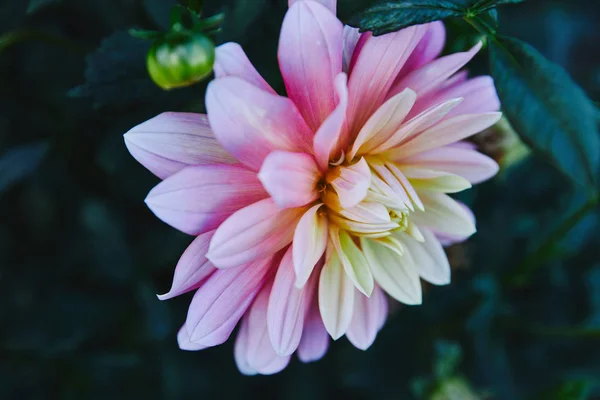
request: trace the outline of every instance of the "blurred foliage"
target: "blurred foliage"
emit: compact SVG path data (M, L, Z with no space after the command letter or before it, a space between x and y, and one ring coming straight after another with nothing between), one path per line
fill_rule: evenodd
M529 253L544 247L551 232L561 228L587 201L585 190L573 187L536 152L492 180L460 196L476 211L479 232L468 243L448 249L455 268L451 286L430 288L421 307L401 307L392 315L373 346L366 352L357 351L344 338L333 345L324 360L308 366L295 361L277 377L244 377L237 372L232 355L232 343L200 352L180 352L174 336L184 319L191 294L162 304L153 294L164 292L170 285L174 264L191 239L160 223L143 204L143 197L158 180L134 161L125 148L121 135L133 126L167 109L202 112L205 83L166 93L155 86L145 70L145 55L150 44L127 35L128 28L165 29L173 0L5 0L0 3L0 37L11 39L0 46L0 283L3 295L1 308L0 399L123 399L255 398L270 399L415 399L414 382L425 377L439 383L435 399L448 398L448 390L486 399L600 399L600 277L598 209L593 208L554 241L543 255L544 266L532 268L519 286L509 284ZM582 0L531 0L499 9L499 32L530 42L545 57L566 69L597 105L600 100L599 3ZM205 0L206 16L223 10L227 17L216 41L239 41L259 70L278 91L284 92L276 57L279 28L288 3L284 0ZM479 34L467 24L451 21L447 50L460 47L460 39ZM340 0L339 13L345 21L374 2L367 0ZM450 340L463 355L449 366L438 365L442 340ZM474 75L489 72L488 59L482 53L469 68Z

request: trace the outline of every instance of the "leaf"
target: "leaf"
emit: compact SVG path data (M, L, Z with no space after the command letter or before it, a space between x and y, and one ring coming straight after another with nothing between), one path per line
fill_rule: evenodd
M575 380L571 381L565 382L554 388L539 395L536 399L542 400L583 400L588 399L590 390L593 385L591 382L584 380Z
M7 188L32 174L36 169L48 150L48 145L45 141L28 144L15 147L9 150L0 157L0 194L6 190Z
M600 141L595 119L595 110L592 103L584 92L561 67L547 60L531 46L514 38L499 37L497 41L490 41L491 71L506 115L515 129L530 146L551 159L556 166L575 182L595 188L600 162Z
M30 0L27 9L26 13L30 15L35 13L53 4L57 4L63 1L61 0Z
M350 25L360 28L361 32L370 31L376 36L396 31L409 26L441 20L451 17L471 17L490 10L499 5L511 3L517 3L524 0L403 0L386 0L378 3L361 12L351 19Z

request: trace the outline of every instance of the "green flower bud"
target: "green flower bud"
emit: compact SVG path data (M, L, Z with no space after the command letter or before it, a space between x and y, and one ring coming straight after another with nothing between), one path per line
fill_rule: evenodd
M172 32L155 42L148 53L147 58L147 69L152 79L157 85L166 90L174 88L189 86L203 79L211 73L215 59L215 47L213 42L207 37L200 33Z

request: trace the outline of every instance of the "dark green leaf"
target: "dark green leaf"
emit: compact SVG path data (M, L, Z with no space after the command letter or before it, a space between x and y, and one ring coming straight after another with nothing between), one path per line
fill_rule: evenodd
M38 142L12 148L5 153L0 158L0 193L13 184L25 178L33 173L47 152L48 146L46 142Z
M454 1L420 0L412 0L410 1L387 1L376 4L355 16L350 22L351 26L359 27L361 31L372 31L374 35L380 35L398 30L412 25L425 23L443 19L454 16L463 16L465 13L465 9Z
M581 380L579 381L572 381L566 382L555 388L544 393L537 397L537 399L542 400L583 400L588 399L590 389L592 385L587 381Z
M596 126L594 106L582 89L577 86L562 68L546 59L530 45L513 38L498 38L498 41L490 41L492 74L506 115L515 129L527 143L552 160L554 164L575 182L595 188L600 162L600 140Z
M30 0L27 9L27 14L33 14L48 6L62 2L62 0Z
M501 5L517 3L523 2L525 0L480 0L476 1L474 5L469 8L475 13L478 13L489 10Z

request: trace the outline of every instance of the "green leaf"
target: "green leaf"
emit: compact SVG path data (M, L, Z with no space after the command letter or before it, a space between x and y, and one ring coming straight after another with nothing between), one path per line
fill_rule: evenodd
M539 395L536 399L542 400L585 400L589 398L589 393L592 386L590 382L583 380L578 380L574 381L570 381L563 383L557 387L554 388Z
M380 35L399 30L412 25L425 23L443 19L450 17L457 17L465 15L465 8L453 1L421 0L412 0L410 1L386 1L373 5L357 15L350 21L350 25L360 28L361 31L372 31L374 35Z
M53 4L56 4L62 2L62 0L30 0L27 9L27 14L33 14Z
M42 141L15 147L10 149L0 157L0 194L12 185L26 178L34 172L46 154L48 149L48 143Z
M409 26L441 20L451 17L472 17L495 8L496 6L511 3L517 3L524 0L387 0L378 3L361 12L351 19L350 25L357 27L362 31L372 31L375 36L396 31Z
M490 39L491 69L504 111L510 122L526 143L547 157L563 172L574 181L580 184L587 185L595 191L600 161L600 140L596 124L594 106L582 89L577 85L561 67L547 60L531 46L514 38L499 37L495 42Z

